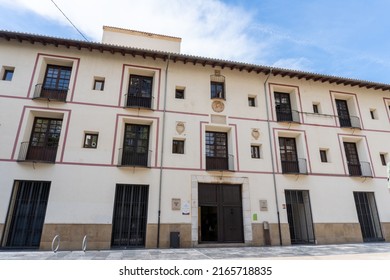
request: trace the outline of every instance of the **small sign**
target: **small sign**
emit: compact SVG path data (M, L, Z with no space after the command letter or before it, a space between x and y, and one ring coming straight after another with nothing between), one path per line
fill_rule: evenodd
M184 201L181 206L182 215L190 215L190 205L191 207L190 201Z
M181 207L181 199L177 198L172 198L172 210L176 211L180 211Z
M267 200L260 200L260 211L268 211L268 205Z
M253 221L257 221L258 218L256 213L254 213L253 216Z

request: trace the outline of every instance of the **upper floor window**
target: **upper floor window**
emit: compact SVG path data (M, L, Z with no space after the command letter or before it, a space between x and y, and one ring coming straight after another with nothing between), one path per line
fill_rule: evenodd
M153 77L136 75L130 75L130 79L127 99L126 106L128 107L151 108L152 102L152 93Z
M149 137L150 125L126 124L124 138L123 142L123 146L120 157L119 165L124 166L149 166L150 162Z
M256 97L252 96L248 96L248 105L251 107L256 107Z
M53 100L65 101L69 89L69 85L70 81L72 68L67 66L51 65L47 65L46 71L44 79L43 84L36 84L36 90L34 94L34 98L47 98Z
M318 114L319 114L319 108L318 104L314 104L312 105L313 107L313 113Z
M7 81L11 81L13 77L14 71L13 67L12 69L10 68L4 68L4 70L2 80Z
M103 91L104 89L105 79L103 78L95 78L94 80L94 84L93 88L94 90Z
M178 99L184 99L185 97L185 89L183 88L176 88L175 93L175 98Z
M278 92L274 92L275 104L275 106L277 121L282 122L300 122L298 111L292 110L290 95L289 93Z
M97 148L98 136L98 134L96 133L85 133L84 144L83 148Z
M41 118L37 117L34 120L34 122L29 143L24 141L21 145L21 149L18 161L19 160L29 160L34 161L55 162L59 140L62 126L62 119Z
M172 145L172 153L177 154L184 154L184 147L185 141L183 140L173 140Z
M211 94L211 98L225 99L225 77L219 74L221 73L217 70L216 71L215 75L211 75L210 78L210 84Z
M251 145L251 158L255 158L259 159L260 157L260 146L258 145Z
M335 100L337 112L339 120L340 127L342 127L361 128L360 121L360 119L356 116L351 116L350 112L349 111L348 100L341 99L337 99Z

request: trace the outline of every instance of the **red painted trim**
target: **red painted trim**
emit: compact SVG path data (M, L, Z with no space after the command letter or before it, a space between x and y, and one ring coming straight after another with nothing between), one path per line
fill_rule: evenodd
M139 65L129 64L123 64L122 67L122 73L120 85L120 90L119 94L118 107L121 107L122 97L123 94L124 96L123 89L123 85L125 78L126 67L132 68L136 68L153 70L157 72L158 72L158 78L156 78L158 82L157 95L157 110L159 110L160 106L159 104L160 100L161 77L161 68L151 67Z
M207 117L210 115L208 114L195 113L187 112L174 111L166 110L165 112L169 113L178 114L186 115L199 116ZM156 110L156 112L164 112L161 110Z
M31 92L32 86L36 71L37 67L37 65L39 58L40 54L38 53L36 57L33 69L33 71L30 82L27 93L27 98L30 98L30 94Z
M114 165L114 159L116 147L117 138L118 130L119 117L128 117L136 119L141 119L156 120L156 136L155 155L155 162L154 166L157 167L158 153L158 143L159 135L158 137L159 127L159 121L160 117L139 116L138 115L118 114L116 116L116 121L114 135L114 139L112 153L111 161L111 165Z
M20 134L21 128L26 110L27 109L36 109L45 111L60 112L64 112L68 113L68 120L70 119L71 110L63 109L50 109L41 107L31 106L24 106L22 111L21 118L20 117L17 133L15 139L13 148L11 156L11 160L13 160L14 159L16 150L17 144L19 141ZM67 125L65 132L63 148L61 154L61 160L62 160L64 152L67 134L69 122L68 121Z
M200 142L199 140L200 146L200 170L204 170L202 169L203 161L203 144L202 146L203 142L203 126L204 124L208 124L210 122L202 121L200 123Z
M64 155L65 151L65 147L67 142L67 138L68 134L70 121L71 117L71 110L66 110L68 111L67 122L65 131L64 138L63 146L60 159L60 162L63 162Z
M229 116L229 119L241 120L250 121L256 121L263 122L267 122L267 120L265 119L248 118L240 117L233 117Z
M26 97L14 96L4 95L0 95L0 98L4 98L17 99L29 100L30 99Z
M71 57L67 56L57 55L42 53L37 53L37 56L34 65L33 71L30 82L27 94L27 98L31 98L31 91L33 84L33 83L37 69L37 65L39 60L41 56L44 57L50 57L59 58L77 61L77 64L75 72L75 76L73 86L71 93L71 95L70 102L71 100L72 102L75 89L77 78L80 61L80 58L75 57Z
M236 146L235 144L236 154L236 158L237 170L235 171L239 172L240 171L239 154L239 150L238 146L239 148L238 141L238 133L237 124L229 124L229 126L234 126L235 132L235 138Z

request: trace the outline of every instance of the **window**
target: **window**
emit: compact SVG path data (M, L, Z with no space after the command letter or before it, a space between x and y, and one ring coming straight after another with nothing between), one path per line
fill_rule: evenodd
M256 97L250 96L248 98L248 105L251 107L256 107Z
M97 148L98 136L98 134L96 133L85 133L84 144L83 148Z
M13 77L14 71L13 69L5 69L4 71L3 80L6 81L11 81Z
M150 127L147 125L130 124L126 124L125 129L125 133L124 137L122 153L120 161L120 165L125 166L149 166L149 135Z
M102 91L104 90L104 86L105 80L100 78L95 78L94 83L93 89L96 90Z
M258 145L251 145L251 158L255 158L259 159L260 157L260 146Z
M206 131L206 170L228 170L229 165L228 164L228 150L227 133L221 132L214 132Z
M184 89L182 88L176 88L175 94L175 98L178 99L184 99Z
M46 73L45 74L43 84L38 84L35 89L34 98L46 98L50 100L66 101L67 93L68 93L71 75L72 68L71 67L55 65L47 65Z
M216 98L225 99L224 87L224 83L222 82L213 82L212 80L211 85L211 98Z
M290 95L289 93L276 92L274 93L275 101L275 107L276 111L277 121L293 121L293 118L291 106Z
M318 104L313 104L313 113L318 114L319 112Z
M132 107L151 108L152 95L152 91L153 77L134 75L130 75L129 90L128 89L127 107Z
M386 163L386 154L381 153L380 156L381 162L383 166L384 166L388 165Z
M172 145L172 153L177 154L184 154L184 142L186 141L182 140L173 140Z
M376 110L374 109L370 109L370 113L371 119L377 119L376 114Z
M328 162L327 153L327 151L325 150L320 150L320 154L321 162Z

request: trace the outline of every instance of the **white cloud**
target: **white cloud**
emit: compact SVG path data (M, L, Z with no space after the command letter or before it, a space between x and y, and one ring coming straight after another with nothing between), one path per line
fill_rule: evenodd
M249 62L259 61L259 54L264 45L256 43L246 32L254 16L250 11L215 0L204 1L200 0L168 0L164 1L156 0L129 1L123 0L104 0L99 1L93 0L54 0L57 4L79 29L88 37L100 42L103 24L105 25L181 37L182 39L182 53L225 59ZM26 9L64 25L70 25L51 1L12 0L0 0L0 4L4 4L14 7Z
M311 72L312 71L310 65L311 64L310 60L309 60L305 58L302 57L298 58L292 58L280 59L273 64L274 67L282 68L287 69L293 69L298 70Z

